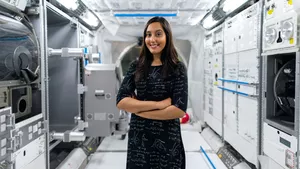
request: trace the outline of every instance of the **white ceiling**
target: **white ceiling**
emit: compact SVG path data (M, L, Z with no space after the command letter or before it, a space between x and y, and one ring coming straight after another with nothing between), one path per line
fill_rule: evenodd
M111 24L124 25L144 25L151 17L115 17L114 14L133 14L137 13L141 14L166 13L177 13L177 17L164 17L173 25L196 25L204 16L219 0L82 0L89 8L96 12L102 22L110 22Z

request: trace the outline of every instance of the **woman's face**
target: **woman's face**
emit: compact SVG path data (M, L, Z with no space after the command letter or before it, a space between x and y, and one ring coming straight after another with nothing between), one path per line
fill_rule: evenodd
M154 22L149 25L146 32L145 43L150 52L154 55L160 55L162 52L166 44L166 35L160 23L158 22Z

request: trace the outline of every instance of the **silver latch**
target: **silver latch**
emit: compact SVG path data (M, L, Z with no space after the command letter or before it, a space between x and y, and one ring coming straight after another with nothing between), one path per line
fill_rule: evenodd
M295 168L296 164L296 158L295 153L289 150L286 150L285 155L285 163L286 167L290 168L292 168L290 169Z
M45 119L42 123L43 126L42 131L43 133L47 133L48 129L48 121L46 120Z
M23 143L22 139L23 140L22 136L23 138L23 133L24 132L20 131L16 134L15 139L15 145L17 148L18 149L22 147Z
M82 94L87 91L88 91L88 90L87 86L85 86L82 84L78 84L77 88L78 92L78 94Z
M88 122L84 122L83 120L79 120L78 123L78 130L81 131L85 129L86 128L88 128Z
M80 117L77 116L73 119L75 119L75 123L77 123L78 130L81 131L82 131L86 128L88 128L88 122L84 122L83 119L82 121Z
M16 118L15 120L15 114L10 114L6 116L9 117L10 121L10 123L5 127L12 129L16 128L15 127L15 122Z

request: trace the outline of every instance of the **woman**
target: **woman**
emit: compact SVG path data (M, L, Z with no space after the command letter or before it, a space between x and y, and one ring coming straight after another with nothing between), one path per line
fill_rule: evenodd
M131 64L129 69L122 83L117 96L117 106L118 108L132 113L130 125L127 156L127 169L185 169L185 153L182 141L179 117L183 117L187 108L188 89L186 67L178 60L178 56L173 43L172 34L169 23L163 17L154 17L148 21L144 31L144 41L139 59ZM134 94L136 89L137 95Z

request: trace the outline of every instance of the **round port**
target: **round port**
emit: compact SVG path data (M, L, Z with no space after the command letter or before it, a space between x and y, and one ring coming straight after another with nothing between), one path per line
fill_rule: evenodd
M108 92L105 96L106 99L111 99L111 94L109 93Z
M271 44L275 42L276 38L276 30L273 28L268 28L265 33L265 41L269 44Z
M293 36L294 29L293 25L294 24L289 21L287 21L283 23L282 28L282 38L285 40L290 40Z
M88 120L92 120L93 119L93 115L91 114L87 114L87 118Z
M19 109L19 112L23 113L23 111L24 113L27 107L27 103L25 99L21 99L19 102L19 107L18 105Z

